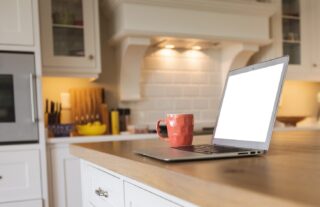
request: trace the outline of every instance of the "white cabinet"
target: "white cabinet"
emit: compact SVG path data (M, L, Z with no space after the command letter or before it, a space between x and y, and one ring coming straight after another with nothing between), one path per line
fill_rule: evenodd
M290 55L289 68L287 78L292 79L297 79L302 78L302 74L307 74L311 68L310 59L310 29L309 22L310 18L309 11L310 0L281 0L282 4L282 14L281 18L282 32L282 43L283 55Z
M126 135L127 136L120 137L108 136L96 138L89 137L73 138L72 139L68 138L64 140L60 138L55 139L51 139L48 143L47 147L48 151L49 167L49 180L50 186L49 188L51 199L50 207L78 207L82 206L82 181L80 159L70 154L69 149L69 144L75 143L98 142L126 140L141 139L155 139L157 136L143 135L134 135L130 136ZM106 188L109 186L105 186Z
M50 169L51 167L51 179L52 201L51 206L56 207L73 207L82 206L81 191L81 182L80 163L80 159L73 156L69 153L68 145L61 145L63 146L49 148L50 150L51 164Z
M0 45L31 46L34 44L33 29L33 12L34 0L1 0L0 3Z
M121 178L105 172L101 170L91 166L87 166L86 173L86 187L83 192L87 195L87 200L84 204L89 204L96 207L124 207L124 201L123 182Z
M17 201L37 199L41 199L41 184L39 150L27 150L25 151L8 151L0 152L0 204L7 202L13 202Z
M82 160L81 161L81 173L83 196L82 194L83 202L83 207L183 207L195 207L195 205L150 187L114 172L97 166Z
M41 34L43 71L45 75L70 76L80 77L83 76L95 76L101 72L100 53L99 15L98 0L40 0L40 24Z
M148 191L141 188L135 185L125 182L125 207L151 207L149 206L156 207L178 207L180 206L168 200Z
M5 203L1 204L0 202L0 207L40 207L44 206L42 204L42 200L33 200L31 201L25 201L10 203Z
M282 51L284 55L288 54L290 56L289 69L287 75L287 79L296 80L301 80L320 81L320 57L319 53L320 39L320 2L317 0L277 0L282 2L282 14L281 18L282 32L281 38L282 46Z

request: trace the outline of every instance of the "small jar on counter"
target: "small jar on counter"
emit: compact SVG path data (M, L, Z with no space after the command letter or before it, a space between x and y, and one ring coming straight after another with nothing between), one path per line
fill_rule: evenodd
M131 112L129 108L125 108L124 110L124 114L125 120L124 118L125 124L125 130L128 131L128 127L131 123L131 119L130 116Z
M119 118L120 132L128 131L128 127L130 124L130 109L128 108L120 108L118 109L119 113Z

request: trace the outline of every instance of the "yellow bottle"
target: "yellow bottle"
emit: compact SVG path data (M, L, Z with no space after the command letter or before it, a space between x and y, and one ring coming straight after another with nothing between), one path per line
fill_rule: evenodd
M111 113L111 127L112 133L113 135L117 135L120 134L119 125L119 112L116 110L112 110Z

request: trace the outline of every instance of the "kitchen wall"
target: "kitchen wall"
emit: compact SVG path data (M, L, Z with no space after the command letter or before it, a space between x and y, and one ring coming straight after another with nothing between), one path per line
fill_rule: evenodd
M60 101L60 93L65 92L63 93L68 93L70 88L94 87L99 86L99 85L95 83L88 78L69 78L63 77L65 78L59 77L43 77L42 80L42 85L43 85L42 89L44 100L47 99L54 101Z
M141 82L142 100L137 102L121 103L121 107L129 107L132 111L132 119L135 124L142 124L147 125L153 129L157 120L164 117L168 113L193 113L195 117L195 127L200 128L204 126L213 126L216 118L221 91L221 75L219 62L220 54L218 50L207 51L168 49L153 48L148 49L145 57L141 74L142 78Z

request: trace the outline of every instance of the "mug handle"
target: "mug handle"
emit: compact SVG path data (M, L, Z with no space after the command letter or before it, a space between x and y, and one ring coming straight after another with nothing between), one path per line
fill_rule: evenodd
M168 138L164 137L160 134L160 124L161 122L165 122L165 120L161 119L157 121L157 125L156 128L157 134L159 137L159 138L163 140L168 141Z

